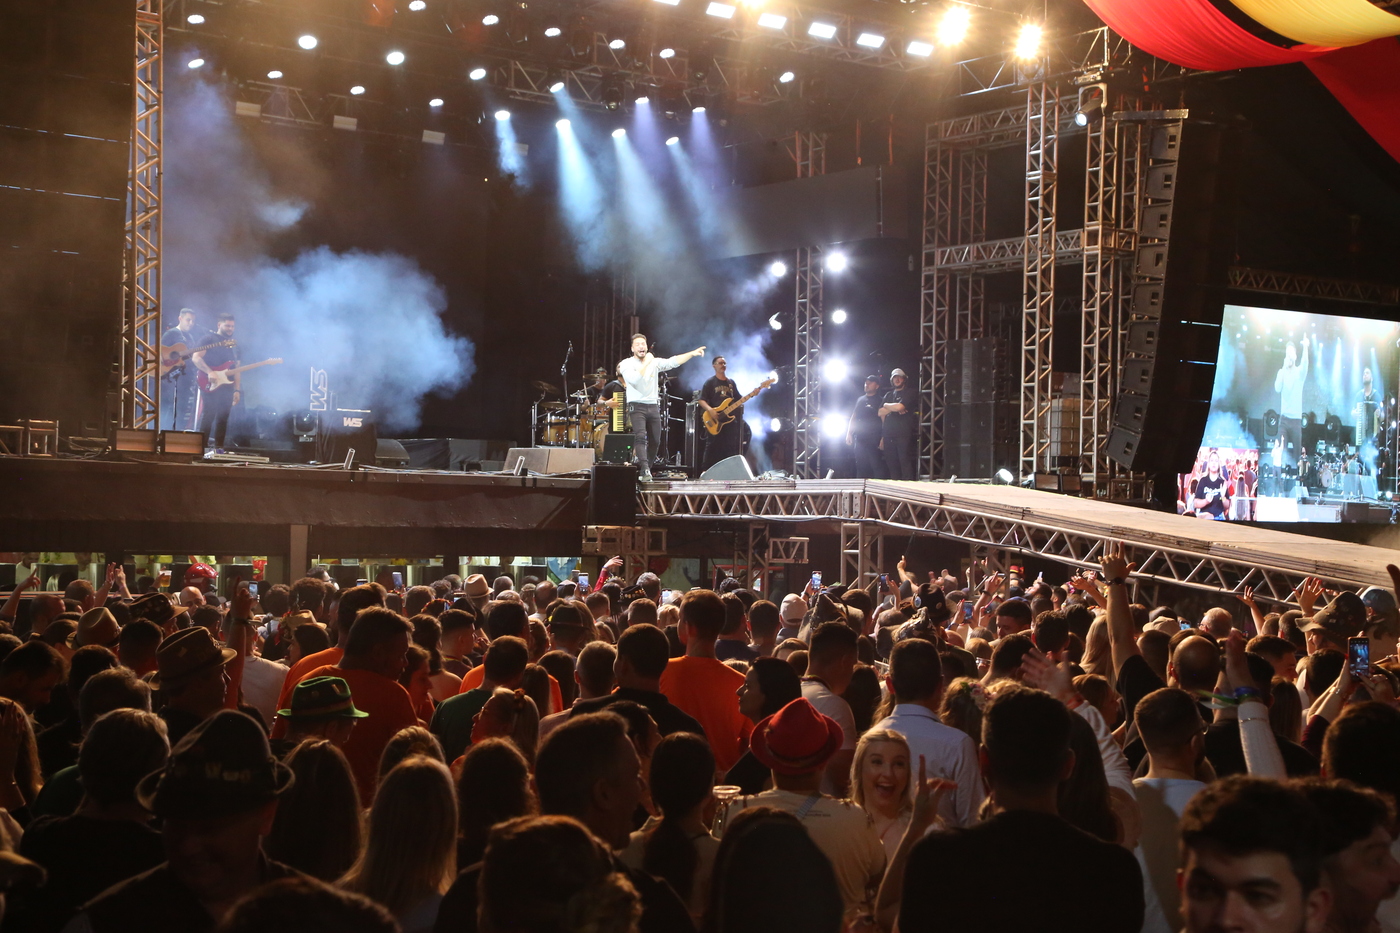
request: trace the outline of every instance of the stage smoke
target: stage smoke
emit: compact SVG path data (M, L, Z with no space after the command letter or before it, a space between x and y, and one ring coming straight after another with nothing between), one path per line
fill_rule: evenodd
M382 430L415 429L423 397L431 392L455 392L469 381L475 367L471 341L448 332L441 319L447 300L441 287L407 257L314 247L287 258L273 254L275 237L295 226L310 207L308 200L278 194L220 88L192 77L167 88L164 267L164 303L167 308L193 307L198 313L197 328L213 330L220 311L236 313L240 356L244 364L278 356L286 362L245 376L245 404L292 412L308 410L312 370L325 370L329 389L342 407L371 409ZM309 200L327 185L315 161L312 137L290 142L282 137L279 163L302 166L295 188Z

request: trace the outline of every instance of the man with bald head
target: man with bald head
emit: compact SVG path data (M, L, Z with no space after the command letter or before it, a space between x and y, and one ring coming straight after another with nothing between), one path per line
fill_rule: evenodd
M1234 626L1233 617L1229 610L1219 607L1215 607L1206 611L1202 618L1200 628L1208 632L1219 642L1223 642L1229 635Z
M54 618L65 611L64 599L56 593L50 592L43 592L35 595L30 602L28 618L31 637L41 637Z

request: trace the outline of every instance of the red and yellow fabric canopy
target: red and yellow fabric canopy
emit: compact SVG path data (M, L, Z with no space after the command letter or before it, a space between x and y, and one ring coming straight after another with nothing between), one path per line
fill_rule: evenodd
M1205 70L1228 70L1303 62L1392 157L1400 161L1400 40L1400 17L1379 9L1366 0L1229 0L1263 27L1300 43L1286 48L1261 39L1235 23L1206 0L1084 0L1107 25L1138 48L1174 64Z

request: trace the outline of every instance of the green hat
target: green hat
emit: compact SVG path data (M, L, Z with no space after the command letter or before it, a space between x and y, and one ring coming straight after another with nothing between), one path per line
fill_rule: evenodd
M338 717L355 718L366 718L369 714L359 710L353 704L350 686L344 679L332 676L322 676L303 680L294 687L289 709L278 710L277 715L282 718L293 720L318 720Z

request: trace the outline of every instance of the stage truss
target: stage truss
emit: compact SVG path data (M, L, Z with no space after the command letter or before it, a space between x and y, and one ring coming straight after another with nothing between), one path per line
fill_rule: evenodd
M1097 568L1107 540L1121 544L1137 567L1134 580L1235 595L1252 586L1258 599L1280 606L1297 606L1292 593L1308 576L1320 576L1330 587L1350 589L1390 584L1383 567L1388 551L1239 526L1231 530L1240 535L1259 535L1257 546L1245 541L1216 542L1210 528L1196 520L1105 503L1079 503L1079 515L1066 512L1059 504L1072 501L1052 493L976 484L897 483L886 481L813 480L782 483L724 483L708 482L649 484L640 493L640 511L647 520L681 519L744 523L769 529L778 523L824 521L840 526L844 581L866 583L886 565L883 535L923 534L963 542L975 548L1037 556L1076 568ZM753 532L741 530L738 536L751 542ZM1084 507L1103 510L1101 514L1083 513ZM1358 560L1349 556L1365 552L1368 559Z
M824 248L820 245L798 247L796 251L794 297L793 430L793 474L804 479L820 476L820 369L822 356L824 260ZM788 151L794 162L797 178L815 177L825 173L825 133L795 133L789 142Z

